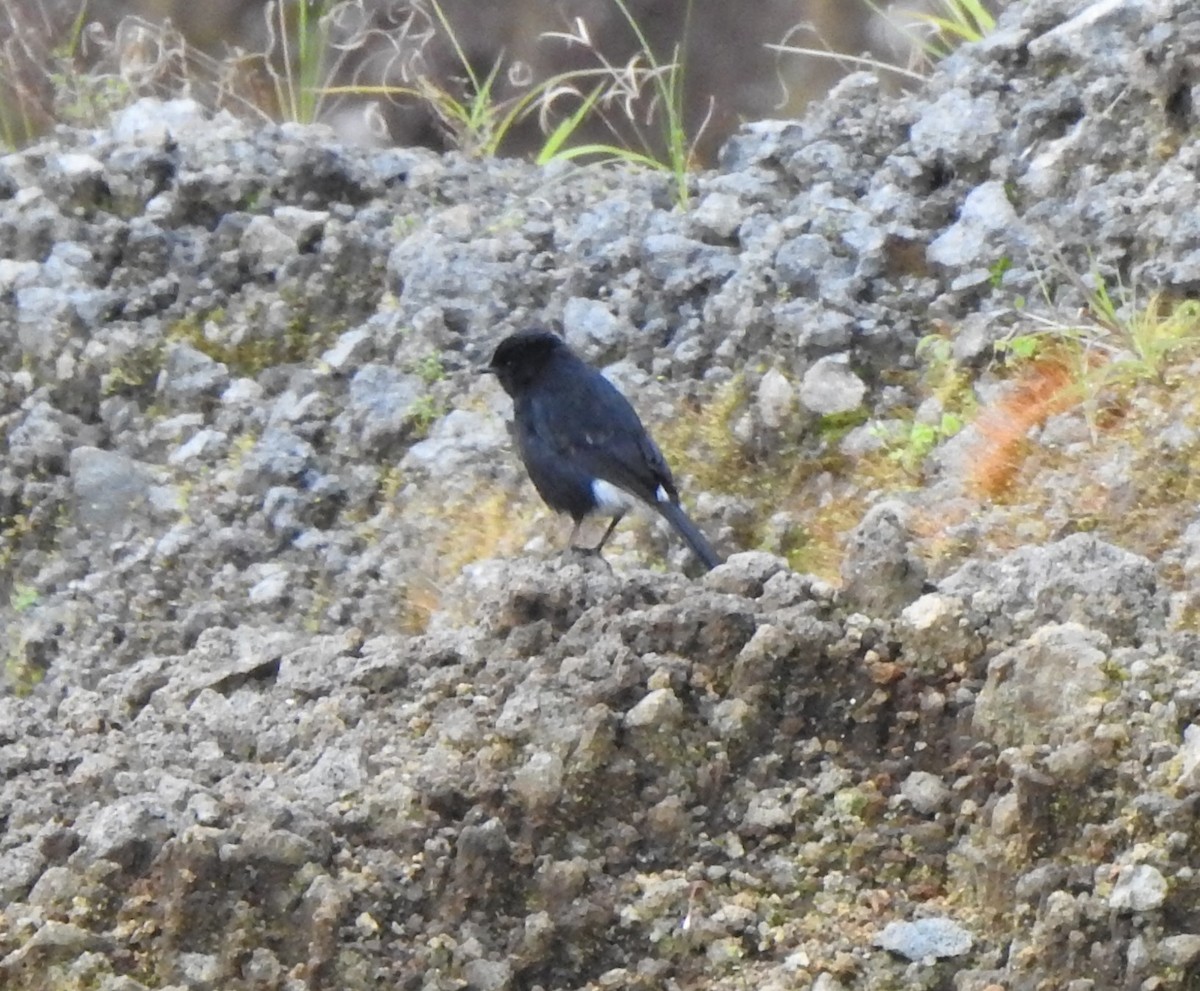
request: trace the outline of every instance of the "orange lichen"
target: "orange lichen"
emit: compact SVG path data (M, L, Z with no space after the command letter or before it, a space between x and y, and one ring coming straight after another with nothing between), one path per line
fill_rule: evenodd
M1010 487L1027 453L1029 430L1042 424L1051 416L1076 404L1080 398L1078 379L1071 366L1063 358L1048 356L1029 362L1003 396L982 409L974 423L980 438L970 460L967 476L967 486L978 495L996 496Z

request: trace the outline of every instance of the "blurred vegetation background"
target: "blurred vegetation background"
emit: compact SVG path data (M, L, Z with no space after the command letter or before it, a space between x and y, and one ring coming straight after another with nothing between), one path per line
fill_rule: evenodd
M937 53L954 41L944 22L980 6L970 0L756 0L745 4L716 0L205 0L0 0L0 140L10 148L27 143L59 122L97 124L109 111L143 95L190 96L206 104L267 120L324 121L346 142L456 148L473 153L536 156L550 148L630 149L660 160L673 141L686 149L689 164L710 163L718 146L741 121L794 116L849 71L872 64L895 86L911 85Z

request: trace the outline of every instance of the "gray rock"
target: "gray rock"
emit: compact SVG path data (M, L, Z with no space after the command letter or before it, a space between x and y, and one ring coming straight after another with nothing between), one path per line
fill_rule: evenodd
M558 755L543 751L532 754L524 765L515 772L512 785L513 791L527 808L534 812L544 812L556 804L562 793L564 773L563 761Z
M322 360L337 372L345 372L353 369L362 363L371 354L373 347L371 332L363 327L341 334L335 345L322 355Z
M815 359L833 352L843 351L850 345L854 328L853 317L829 308L816 301L805 299L790 300L774 309L773 317L778 333L792 339L800 354L809 359Z
M18 260L5 258L0 260L0 292L11 293L16 290L36 285L41 274L41 267L36 261Z
M179 974L187 987L199 991L209 991L220 986L223 970L217 957L211 954L184 952L179 955L177 962Z
M367 452L385 453L411 432L415 407L425 390L420 378L384 365L371 363L363 366L352 377L345 411L334 420L334 427Z
M52 964L63 964L77 959L85 953L112 951L111 941L80 926L55 920L47 919L39 923L36 929L19 947L0 960L0 974L13 973L44 968Z
M8 454L12 467L22 471L39 470L56 473L63 472L67 462L69 438L62 416L47 402L36 402L8 435Z
M410 236L392 248L387 264L390 281L399 288L399 296L407 308L414 310L453 299L460 305L469 304L489 316L497 307L497 301L505 297L504 287L511 277L511 269L498 256L498 246L485 239L474 245L466 245L442 234L423 232L418 236Z
M916 552L908 524L910 514L908 508L900 502L889 500L873 506L850 535L841 569L843 587L846 597L855 607L871 616L894 616L921 595L926 575L924 564Z
M913 153L924 162L943 162L952 167L960 167L983 161L991 155L1002 130L997 94L988 91L976 96L959 89L950 89L925 108L911 128L910 137Z
M250 218L241 237L241 250L252 271L262 274L277 273L298 251L296 240L283 230L274 218L259 215Z
M666 730L679 721L683 713L683 706L671 688L658 688L650 691L624 715L625 726L631 729L645 729Z
M1060 891L1065 884L1068 876L1066 869L1061 864L1044 864L1029 871L1017 880L1015 890L1016 897L1021 901L1032 904L1049 897L1054 891Z
M331 806L335 803L350 800L361 794L368 779L368 770L366 757L361 748L348 742L342 745L328 747L322 750L314 766L309 770L298 776L297 780L305 793L315 801Z
M144 97L115 114L111 125L114 138L119 142L161 147L174 137L192 131L203 132L207 113L199 103L190 99L182 99L163 101Z
M929 245L926 254L931 263L953 269L960 269L967 266L980 265L985 269L985 281L988 276L987 267L1008 254L1015 239L1022 237L1021 224L1001 182L989 182L978 186L969 193L955 222Z
M1129 46L1119 43L1122 33L1132 28L1140 27L1150 15L1146 5L1135 0L1093 0L1083 6L1075 15L1029 42L1030 52L1040 59L1088 57L1102 55L1106 60L1126 53Z
M1048 624L1023 642L997 655L989 664L986 683L975 706L974 730L1002 747L1033 743L1060 744L1068 740L1092 737L1105 694L1113 686L1106 671L1111 644L1103 634L1075 624Z
M784 375L774 367L766 371L759 383L756 396L758 411L764 425L774 430L780 429L788 420L796 406L796 390Z
M914 961L934 960L962 956L970 952L974 942L973 936L950 918L924 918L913 922L895 921L890 923L873 940L874 945Z
M27 843L0 853L0 904L8 904L12 902L24 900L46 867L46 859L36 843Z
M463 977L471 991L501 991L512 986L513 972L511 963L507 960L495 960L475 959L466 963L463 968Z
M210 429L201 429L168 455L167 462L173 466L183 466L193 461L212 462L221 457L228 448L228 437L224 432Z
M69 194L74 200L95 204L106 189L103 179L105 169L103 163L90 154L78 152L68 152L53 155L47 163L48 179L52 182L63 183Z
M984 655L986 641L967 623L965 606L961 599L937 593L930 593L922 596L901 611L897 629L907 660L917 669L928 673L947 672L958 666L964 666Z
M116 534L141 515L148 502L150 494L150 479L142 467L131 458L118 452L83 446L70 451L69 466L72 489L75 501L75 518L82 528L99 533Z
M804 234L785 242L775 256L774 267L780 279L793 293L815 297L820 292L822 278L834 260L832 248L826 238L817 234ZM848 262L841 259L840 263L848 274L850 267Z
M665 292L678 293L712 281L721 281L735 271L736 264L728 249L709 245L678 234L653 234L644 238L641 245L646 272L663 286Z
M75 318L71 294L58 288L38 284L19 288L15 292L17 339L24 353L34 358L45 360L62 353L63 346L69 337Z
M147 986L127 976L119 975L106 975L101 978L98 987L98 991L147 991ZM172 985L161 987L160 991L174 991L180 986Z
M170 834L172 826L166 810L155 800L146 796L132 796L119 799L100 810L92 817L83 834L81 852L88 858L113 861L128 871L137 873L145 869Z
M1126 865L1121 868L1108 900L1109 906L1116 911L1137 912L1153 911L1161 908L1166 899L1168 888L1166 880L1161 872L1150 864Z
M1178 751L1179 764L1180 770L1175 786L1188 791L1200 790L1200 726L1194 723L1190 723L1183 729L1183 742Z
M945 808L951 797L950 790L937 775L922 771L914 771L906 777L900 788L900 793L919 814L931 816Z
M711 192L704 196L697 205L692 215L692 219L702 232L721 239L732 238L747 213L737 197L724 192Z
M972 561L939 584L940 592L961 597L967 604L973 626L985 625L993 640L1016 642L1047 622L1074 622L1104 633L1118 643L1135 640L1165 625L1167 603L1158 590L1158 579L1153 565L1146 559L1104 542L1092 534L1075 534L1049 546L1020 548L997 562Z
M799 399L807 409L820 415L827 415L850 412L861 406L867 391L865 383L851 370L849 356L844 353L821 358L805 372L799 390Z
M281 564L265 564L259 567L261 576L251 587L248 593L248 599L253 604L263 606L276 605L286 600L290 578L287 567Z
M321 859L321 849L316 843L290 830L271 828L261 822L255 822L243 835L240 842L225 844L220 850L221 862L238 867L257 869L299 868Z
M769 789L753 795L739 826L739 830L745 835L757 836L791 827L792 817L785 804L786 792L781 789Z
M315 465L316 453L312 445L293 431L282 427L272 427L267 429L246 456L241 466L241 487L245 492L266 491L272 484L294 482L302 479Z
M404 471L419 470L431 477L454 477L510 443L502 421L497 417L466 409L455 409L435 423L427 438L411 445L399 464Z
M175 404L190 406L203 397L216 397L229 385L229 373L225 365L218 362L188 344L174 343L168 347L163 369L158 380L157 387L167 400Z
M1200 959L1200 934L1188 933L1164 937L1160 945L1160 954L1169 967L1187 968Z
M325 210L310 210L288 205L282 205L275 208L272 216L278 230L291 240L298 251L309 251L322 234L331 215Z
M613 315L606 305L596 300L573 297L566 301L563 312L563 324L564 338L570 346L591 362L602 362L613 357L614 346L619 343L625 329L623 322Z
M729 741L736 741L753 727L756 715L754 708L741 698L723 700L715 706L708 721L719 738Z

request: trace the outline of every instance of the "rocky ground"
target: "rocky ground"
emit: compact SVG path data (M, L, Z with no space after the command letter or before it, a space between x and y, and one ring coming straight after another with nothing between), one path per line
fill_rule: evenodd
M922 93L894 101L871 76L852 76L801 122L747 125L677 204L670 178L611 167L573 168L340 148L315 128L254 128L186 102L135 104L95 131L70 130L0 161L1 565L5 659L0 709L0 986L15 989L694 988L1160 989L1200 986L1200 642L1197 635L1200 328L1188 298L1200 291L1199 9L1187 0L1047 0L1007 12L993 36L947 59ZM534 323L553 325L628 391L672 460L694 517L730 561L704 577L665 531L647 521L624 523L605 562L558 556L568 528L540 508L507 439L508 399L477 370L501 336Z

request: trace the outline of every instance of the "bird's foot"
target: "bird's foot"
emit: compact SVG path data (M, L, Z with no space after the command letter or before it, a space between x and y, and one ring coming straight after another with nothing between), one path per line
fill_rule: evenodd
M581 547L570 543L563 553L563 557L568 560L575 559L581 562L601 562L611 572L613 566L602 556L601 547Z

